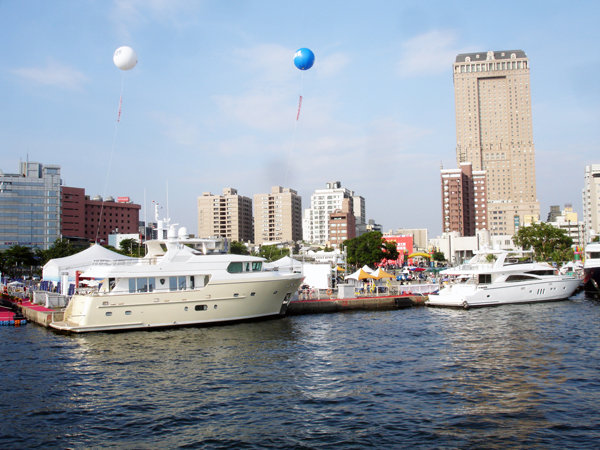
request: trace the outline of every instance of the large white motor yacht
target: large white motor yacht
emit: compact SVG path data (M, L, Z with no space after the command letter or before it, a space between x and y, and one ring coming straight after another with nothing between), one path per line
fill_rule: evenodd
M581 282L577 277L558 275L556 269L546 263L535 263L531 257L531 252L492 250L479 252L466 264L445 271L445 275L453 278L450 282L444 283L438 293L430 295L426 305L431 306L460 307L464 308L517 303L528 303L566 299L574 293Z
M230 254L217 254L207 255L176 240L164 241L153 241L145 258L120 261L96 261L81 274L81 279L103 280L99 288L74 294L64 312L64 320L49 325L56 329L69 332L82 332L156 328L235 321L283 314L304 278L302 274L292 273L268 272L263 269L263 258Z
M584 272L584 289L587 296L596 297L600 297L600 242L591 242L586 245L585 249Z

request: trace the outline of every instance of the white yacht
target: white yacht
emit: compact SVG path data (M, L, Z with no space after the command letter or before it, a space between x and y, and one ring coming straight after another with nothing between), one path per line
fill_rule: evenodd
M584 283L583 287L587 296L596 297L600 297L600 242L591 242L586 245L585 249L584 272Z
M205 254L173 238L165 241L149 241L147 255L140 259L105 261L94 261L91 266L80 275L82 280L102 280L98 288L85 289L73 295L64 312L64 320L50 323L54 329L77 333L82 332L139 329L193 325L245 320L283 314L304 278L302 274L265 271L263 267L264 258L230 254Z
M466 264L445 271L440 273L453 277L452 282L444 283L438 293L430 295L426 305L431 306L458 307L467 308L472 307L519 303L528 303L566 299L574 294L581 281L577 277L558 275L557 270L548 264L534 262L531 257L531 252L493 250L479 252Z

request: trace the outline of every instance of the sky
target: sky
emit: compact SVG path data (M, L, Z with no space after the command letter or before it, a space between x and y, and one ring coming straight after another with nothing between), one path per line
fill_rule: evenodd
M17 173L20 160L60 165L64 185L83 188L89 196L125 196L142 205L140 220L153 221L152 200L163 206L161 217L169 216L192 233L197 233L197 198L204 192L219 194L229 186L248 198L280 185L296 190L302 197L303 209L310 207L310 194L335 180L365 199L367 219L374 219L386 231L401 228L428 228L430 238L441 234L440 167L456 168L456 142L452 64L459 53L523 49L529 57L537 187L543 221L552 205L571 203L581 217L584 167L600 161L600 1L354 1L324 1L60 0L0 0L0 169L6 173ZM112 59L115 49L128 45L138 53L138 66L125 72L117 68ZM316 54L312 69L300 72L292 63L295 51L306 46ZM300 94L303 98L300 116L296 121Z

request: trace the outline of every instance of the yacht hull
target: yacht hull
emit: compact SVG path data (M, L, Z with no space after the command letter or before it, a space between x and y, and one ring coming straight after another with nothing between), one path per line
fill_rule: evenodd
M507 304L528 303L563 300L573 295L580 283L580 279L569 277L559 277L550 281L541 280L537 282L529 281L525 283L514 282L506 283L498 283L487 285L465 285L455 284L443 289L438 293L430 295L426 306L455 307L465 308L489 306Z
M198 325L240 321L279 315L283 313L302 282L303 276L298 274L279 275L274 279L262 279L251 281L212 283L199 290L159 291L133 294L111 295L94 294L73 296L64 314L64 321L50 323L52 328L62 331L76 333L99 331L110 331Z

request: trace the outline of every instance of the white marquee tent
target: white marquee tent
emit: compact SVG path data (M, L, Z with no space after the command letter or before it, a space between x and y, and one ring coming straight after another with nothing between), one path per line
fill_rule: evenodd
M75 281L76 271L82 271L89 267L94 260L119 260L134 259L129 257L119 254L105 248L100 245L92 245L90 248L73 255L67 257L52 259L43 267L43 280L48 281L57 282L61 281L61 273L68 272L68 281Z

